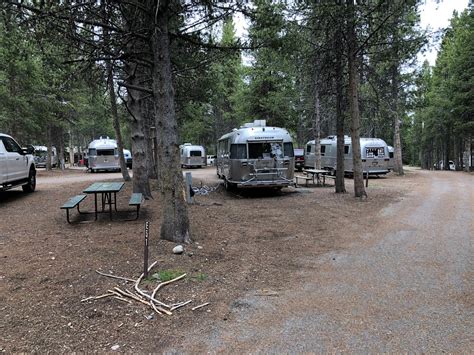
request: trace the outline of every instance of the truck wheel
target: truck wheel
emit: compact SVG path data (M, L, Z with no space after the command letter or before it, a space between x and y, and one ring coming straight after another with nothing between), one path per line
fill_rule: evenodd
M30 169L28 178L28 182L27 184L22 186L23 191L26 192L30 193L35 191L36 183L36 173L34 169Z

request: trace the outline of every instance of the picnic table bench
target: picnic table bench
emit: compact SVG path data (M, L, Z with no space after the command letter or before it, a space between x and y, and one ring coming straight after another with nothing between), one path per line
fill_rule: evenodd
M297 186L298 184L298 180L304 180L305 182L305 186L308 186L308 181L312 181L313 179L313 178L306 175L307 176L301 175L295 175L296 183Z
M131 197L129 201L129 206L136 206L136 216L135 220L138 219L139 215L139 212L143 197L143 194L141 193L132 193Z
M117 211L117 198L116 194L121 190L124 184L123 182L95 182L83 191L84 194L75 196L69 199L65 204L60 207L62 209L66 209L67 222L71 224L69 210L76 207L80 214L94 214L96 221L99 213L109 212L110 221L112 218L112 209L117 213L126 212L132 212L130 211ZM140 208L143 200L143 193L132 193L128 205L136 207L136 217L133 219L125 219L125 221L137 220L139 217ZM87 194L94 194L94 210L89 212L80 211L79 205L87 196ZM101 200L99 205L98 198L99 193L101 196Z
M69 216L69 210L73 208L77 207L78 212L82 214L82 213L79 208L80 203L88 196L86 195L76 195L68 200L67 202L60 207L60 209L66 209L67 223L71 223Z

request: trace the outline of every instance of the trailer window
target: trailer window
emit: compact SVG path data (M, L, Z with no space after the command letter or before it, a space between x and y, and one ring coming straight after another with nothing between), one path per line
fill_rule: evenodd
M99 149L101 150L97 150L97 156L109 156L114 155L114 149Z
M231 144L230 155L230 159L246 159L247 157L247 149L246 144Z
M349 154L349 145L345 145L344 148L344 154Z
M325 154L326 146L325 145L321 145L321 151L320 149L321 153L321 156L324 156Z
M389 152L389 158L392 159L394 158L394 153L393 152Z
M383 158L385 154L384 153L384 148L382 147L368 147L370 148L366 148L366 154L367 158L371 158L378 157Z
M197 150L194 150L190 151L190 156L193 157L200 157L202 156L202 152Z
M290 142L286 143L284 143L284 156L287 157L294 157L294 153L293 144Z
M311 145L307 145L307 152L308 154L311 153Z
M96 149L92 149L94 148L88 150L88 154L89 156L93 156L97 155L97 153Z
M272 157L283 158L283 153L282 148L280 143L261 142L257 143L248 143L249 155L249 159L272 159Z

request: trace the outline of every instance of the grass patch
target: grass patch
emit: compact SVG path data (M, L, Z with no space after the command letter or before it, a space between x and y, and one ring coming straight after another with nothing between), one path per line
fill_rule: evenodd
M171 280L180 276L186 273L180 270L162 270L158 272L151 275L151 278L156 280L157 279L162 282L165 282Z
M197 280L200 281L205 281L207 278L208 277L207 274L200 272L192 276L192 278Z

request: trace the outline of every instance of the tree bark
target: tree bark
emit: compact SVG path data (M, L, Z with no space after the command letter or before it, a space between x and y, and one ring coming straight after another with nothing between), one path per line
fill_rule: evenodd
M47 171L50 171L52 168L52 139L53 141L52 134L52 128L51 124L48 124L47 127L47 154L45 167Z
M400 136L400 122L398 106L399 96L399 77L398 64L393 63L391 69L391 78L392 84L391 92L392 110L393 118L394 134L393 138L394 142L394 172L400 175L404 175L402 159L401 134ZM394 55L397 56L397 46L395 43L393 51L395 51Z
M313 137L315 141L315 162L314 169L321 169L321 145L320 141L321 133L321 127L320 108L319 85L318 74L317 72L318 68L315 68L316 72L314 82L314 93L313 91L314 99L314 109L313 132ZM318 66L317 61L316 62L316 66Z
M357 54L358 43L355 28L355 17L354 4L348 5L349 11L349 17L347 29L348 53L348 60L349 82L348 92L351 118L352 119L351 128L352 153L353 167L354 189L355 197L367 197L364 185L362 166L360 142L360 117L358 97L358 52Z
M146 118L143 115L143 108L140 106L144 105L144 93L133 89L127 89L128 93L128 96L126 104L131 116L130 121L130 126L132 145L132 152L133 162L132 166L133 172L133 192L141 192L147 200L152 197L149 181L147 161L147 156L149 153L147 149L147 140L145 132L145 122ZM125 64L125 70L128 74L127 82L131 83L133 85L140 82L140 67L135 67L139 64Z
M71 128L68 133L69 133L69 159L70 163L69 166L72 167L73 167L75 162L74 145L73 134Z
M335 49L336 59L335 63L336 107L336 121L337 143L336 175L335 190L336 193L346 193L344 175L344 122L344 117L342 108L343 102L343 82L342 65L343 61L342 44L342 32L340 26L337 27L335 35ZM342 22L342 19L338 20Z
M155 117L157 130L159 137L158 143L159 159L159 173L161 185L161 191L163 206L163 214L160 238L178 243L191 242L188 211L184 196L184 182L180 164L178 133L177 120L176 120L170 56L168 3L164 2L157 10L155 27L152 36L153 68L153 86Z

